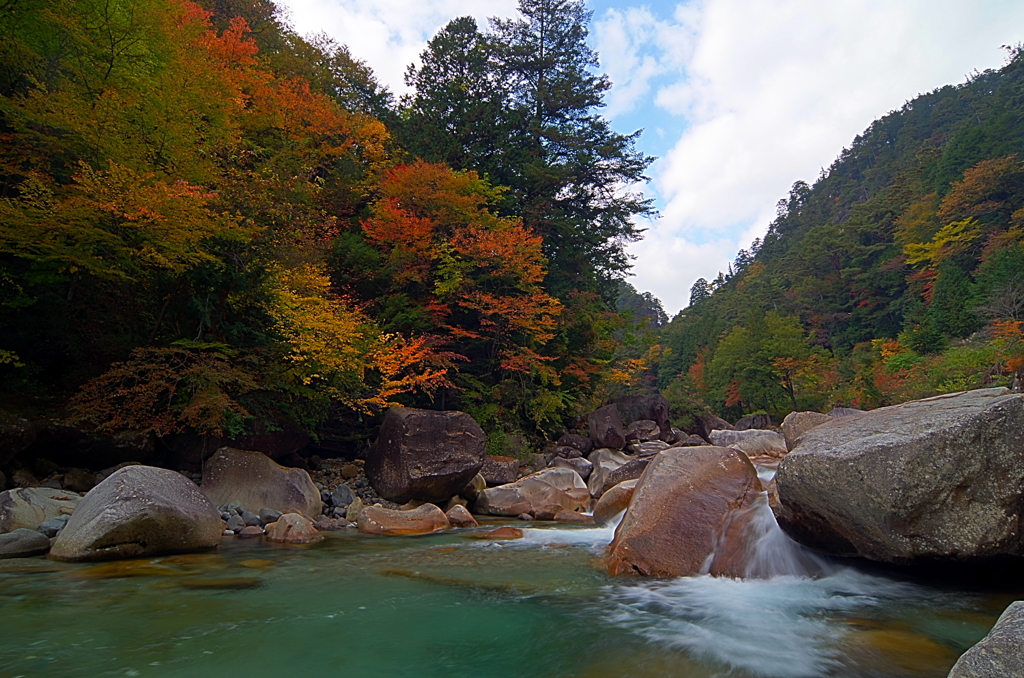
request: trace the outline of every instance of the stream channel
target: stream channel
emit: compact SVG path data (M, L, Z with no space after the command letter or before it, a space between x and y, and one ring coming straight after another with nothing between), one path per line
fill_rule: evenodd
M525 525L518 521L494 521L479 528L419 537L374 537L350 531L329 533L320 545L289 547L231 537L217 552L98 564L66 564L37 559L0 561L0 678L133 676L171 678L271 678L296 676L386 678L685 678L943 677L961 652L984 636L1017 591L979 593L882 575L845 564L827 563L813 576L786 574L742 580L701 576L664 580L611 579L600 567L600 557L615 529L533 523L522 540L497 542L471 537L503 524ZM764 540L770 561L799 550L768 517Z

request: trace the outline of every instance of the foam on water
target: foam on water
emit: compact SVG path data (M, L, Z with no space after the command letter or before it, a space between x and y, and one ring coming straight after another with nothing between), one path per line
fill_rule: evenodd
M934 589L896 582L844 568L818 579L790 576L756 579L717 578L706 575L608 588L613 606L605 612L611 623L653 642L750 675L777 678L812 678L833 674L845 664L837 645L849 627L836 623L836 618L850 618L897 599L903 607L931 608L937 601Z

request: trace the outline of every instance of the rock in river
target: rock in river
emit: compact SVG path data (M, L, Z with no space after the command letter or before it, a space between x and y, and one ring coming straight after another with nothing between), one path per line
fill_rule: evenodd
M907 562L919 558L967 561L1001 555L1024 556L1024 494L1024 396L1001 389L982 389L914 401L836 420L805 433L794 450L780 463L777 478L779 504L775 510L780 524L795 540L820 551L838 555L857 555L885 562Z
M486 435L470 415L455 411L435 411L392 406L387 412L378 437L367 458L365 471L375 491L382 497L400 504L413 500L432 502L446 502L466 486L482 469L486 454Z
M950 672L948 678L1016 678L1024 676L1024 602L1018 601L1008 606L987 636L964 653L958 660Z
M634 489L632 499L608 549L607 569L612 575L635 574L654 576L687 576L702 573L710 557L720 550L735 552L734 548L722 548L721 537L728 532L742 534L735 522L748 514L761 493L761 486L754 468L746 456L735 449L711 446L671 448L653 457ZM743 576L745 563L720 563L711 569L713 573L728 576Z
M451 525L445 513L435 504L424 504L416 509L404 511L384 508L379 506L368 506L361 510L357 518L358 531L372 534L406 536L425 534L447 530Z
M202 490L216 506L221 506L235 501L245 510L256 514L261 508L274 509L283 513L298 513L313 519L322 512L322 500L319 492L305 470L281 466L261 452L221 447L207 463L204 472Z
M48 520L73 513L81 498L77 493L59 489L35 487L14 489L0 493L0 532L9 532L21 528L34 529Z
M584 511L589 506L590 493L579 474L568 468L547 468L526 476L514 483L487 489L481 492L476 501L475 508L476 513L496 515L515 516L526 514L538 519L550 519L561 510Z
M288 513L283 515L276 521L268 525L265 530L267 541L297 544L310 544L322 541L325 537L316 530L312 522L304 516L296 513Z
M11 532L0 535L0 559L32 556L46 553L50 547L50 539L37 531L24 528L20 528Z
M54 559L72 561L106 560L212 549L219 544L223 527L219 512L193 482L176 472L165 469L138 465L123 468L105 479L83 498L65 527L57 537L50 554Z

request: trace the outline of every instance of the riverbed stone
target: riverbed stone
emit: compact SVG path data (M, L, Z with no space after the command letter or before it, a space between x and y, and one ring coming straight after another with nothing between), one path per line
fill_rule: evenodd
M594 521L600 525L605 525L611 522L614 518L627 509L632 498L638 479L634 479L621 482L611 488L600 497L595 506L593 512Z
M446 502L479 473L484 464L486 453L486 435L469 414L456 411L436 411L392 406L385 416L378 439L369 452L365 467L366 474L374 490L383 498L401 504L413 499L429 502Z
M581 457L572 458L570 459L558 457L552 460L550 466L557 468L568 468L577 472L585 482L593 470L593 463L586 459Z
M615 400L623 424L628 425L640 420L651 420L655 422L661 435L667 435L670 431L669 414L670 406L665 396L658 394L621 396Z
M22 528L33 529L48 520L64 515L71 515L82 498L78 494L61 489L33 487L35 488L21 488L0 492L0 533L7 532Z
M69 515L62 515L48 520L37 526L36 531L44 535L48 538L53 538L65 527L70 517Z
M461 528L479 527L479 524L469 511L462 505L456 504L449 509L445 514L448 519L450 524L454 527Z
M582 455L588 455L593 449L593 442L589 437L577 434L568 433L561 436L557 442L557 446L572 447L580 451Z
M622 449L626 443L623 426L617 404L612 404L600 408L588 415L589 436L596 447L603 448Z
M778 458L785 456L788 451L785 439L780 431L770 430L751 429L742 431L732 430L715 430L708 435L712 445L737 449L745 453L748 457L763 456Z
M219 543L223 525L219 512L193 482L175 471L140 465L123 468L102 481L80 501L67 525L57 537L50 554L54 559L70 561L106 560L198 551L214 548Z
M601 488L599 488L599 493L593 495L599 499L606 492L618 484L628 480L634 480L641 477L651 461L654 457L650 456L633 458L625 464L608 473ZM681 449L679 448L669 448L672 449Z
M704 439L698 435L694 434L686 436L686 434L670 446L675 447L690 447L708 445L709 443Z
M517 458L497 455L489 455L485 457L480 473L488 486L495 486L514 482L517 478L519 466Z
M437 505L427 503L415 509L406 511L389 509L379 506L367 506L359 514L356 521L360 532L372 534L402 536L409 536L433 533L450 529L451 525L446 515Z
M311 520L305 516L297 513L285 513L276 521L265 527L265 534L268 541L293 544L311 544L323 541L324 537L314 526Z
M734 429L738 431L756 429L767 429L772 426L772 422L770 416L764 413L744 416L734 424Z
M655 421L648 419L642 419L633 422L626 427L625 432L625 437L628 442L647 442L661 439L662 432L658 425Z
M588 458L594 466L588 481L588 488L593 496L598 497L603 493L606 479L611 472L634 458L622 451L603 448L591 453Z
M261 508L271 508L286 513L298 513L311 518L321 514L323 504L318 490L305 470L281 466L261 452L227 447L221 447L206 463L203 478L202 490L215 505L229 504L250 512L256 512Z
M246 526L237 533L239 537L248 538L262 536L264 536L264 528L256 525Z
M355 498L355 493L348 485L341 483L330 493L330 502L332 506L342 508L347 507Z
M782 423L781 428L786 443L787 449L791 450L795 448L801 436L817 427L833 421L833 417L817 412L806 411L802 412L793 412L787 415Z
M261 521L265 525L277 521L281 516L283 512L266 507L261 507L258 512L258 515Z
M24 528L19 528L8 533L0 534L0 559L26 557L44 554L50 549L50 538L35 530Z
M1018 601L1009 605L986 637L970 648L957 660L949 674L949 678L1015 678L1024 677L1024 601Z
M794 450L780 464L776 478L779 502L776 512L780 525L797 541L827 554L856 555L884 562L906 563L920 558L970 562L1002 555L1024 556L1021 489L1024 485L1024 395L996 388L950 394L879 409L852 417L841 418L805 433Z
M719 537L736 519L748 514L761 492L761 486L753 466L744 454L732 448L702 446L690 448L670 448L652 459L634 489L632 500L608 550L607 569L611 575L683 576L698 575L719 547ZM715 573L727 576L742 576L744 572L722 567Z
M565 468L546 468L527 476L513 483L484 490L477 499L475 505L475 512L481 514L516 516L526 513L538 519L550 519L561 510L584 511L589 507L590 493L582 479L574 470Z

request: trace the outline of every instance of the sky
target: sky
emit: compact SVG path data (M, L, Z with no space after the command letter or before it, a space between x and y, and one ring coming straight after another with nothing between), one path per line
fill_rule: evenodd
M660 298L670 317L688 304L690 287L697 278L713 279L756 237L762 236L775 215L775 205L798 179L812 183L871 122L918 95L945 85L963 83L973 72L1001 67L1007 59L1002 46L1024 43L1024 2L1017 0L711 0L671 1L587 0L593 15L589 38L613 84L602 112L622 134L644 129L637 147L658 159L651 167L644 193L654 199L661 216L639 224L646 229L644 240L628 247L634 257L631 284ZM282 0L294 27L302 34L327 33L374 69L379 80L397 94L406 91L402 75L436 32L454 17L472 15L483 28L489 17L514 17L517 0Z

